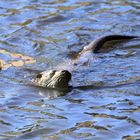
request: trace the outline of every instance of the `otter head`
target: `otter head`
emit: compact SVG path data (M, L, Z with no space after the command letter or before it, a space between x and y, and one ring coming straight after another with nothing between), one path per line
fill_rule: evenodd
M36 85L50 88L63 88L61 89L65 88L68 88L69 86L69 82L71 79L71 73L69 71L65 70L58 70L60 71L52 70L48 70L50 71L45 71L41 73L40 73L36 76L35 80L32 81L36 84Z

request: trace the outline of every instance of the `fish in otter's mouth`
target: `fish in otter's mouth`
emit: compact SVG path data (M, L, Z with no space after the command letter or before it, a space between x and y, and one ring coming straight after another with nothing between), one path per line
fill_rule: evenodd
M45 71L41 73L40 72L32 82L36 85L44 87L53 88L68 88L69 86L69 82L71 79L71 73L69 71L65 70L48 70L50 71Z

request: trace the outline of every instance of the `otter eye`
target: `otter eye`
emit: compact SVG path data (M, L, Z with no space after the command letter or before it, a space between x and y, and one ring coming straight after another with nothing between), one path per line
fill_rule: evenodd
M41 78L42 76L42 74L39 74L35 77L37 78Z

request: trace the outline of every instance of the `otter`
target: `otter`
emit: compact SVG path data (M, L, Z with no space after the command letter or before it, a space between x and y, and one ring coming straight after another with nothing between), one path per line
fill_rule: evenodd
M33 81L35 84L36 85L43 87L54 88L68 88L69 86L69 82L71 79L71 73L69 71L65 70L47 70L49 71L45 71L38 74L37 75L35 79Z
M32 81L35 85L43 87L51 88L56 89L65 89L72 88L71 84L70 86L69 83L70 81L72 76L71 72L70 72L67 67L66 69L60 70L52 70L44 71L36 75L36 78L33 80ZM84 64L87 63L89 63L90 57L92 53L98 53L99 51L103 46L103 45L109 41L120 40L126 40L135 38L139 38L138 36L134 36L120 35L109 35L101 37L93 41L88 45L83 48L83 49L79 54L78 60L72 62L71 65L77 65L83 61L84 58Z

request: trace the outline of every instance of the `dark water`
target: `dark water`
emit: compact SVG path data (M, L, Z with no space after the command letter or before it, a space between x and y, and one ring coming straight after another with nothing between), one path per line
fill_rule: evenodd
M84 68L82 67L75 71L72 83L75 85L85 85L92 84L112 86L112 88L105 88L74 89L65 95L52 99L48 99L49 96L55 96L62 93L53 90L41 89L28 85L28 81L34 73L32 70L45 70L61 64L62 62L71 60L74 53L79 51L92 40L102 35L113 34L117 34L140 35L140 0L89 0L82 2L79 0L29 0L0 0L0 58L5 70L0 71L0 139L13 139L22 140L26 139L33 140L71 140L75 139L90 140L100 140L104 139L115 140L136 140L140 139L140 85L140 39L135 39L114 45L115 49L94 55L95 61L90 67ZM31 64L25 65L29 59ZM117 84L121 85L113 88Z

